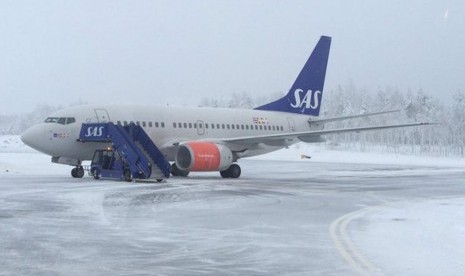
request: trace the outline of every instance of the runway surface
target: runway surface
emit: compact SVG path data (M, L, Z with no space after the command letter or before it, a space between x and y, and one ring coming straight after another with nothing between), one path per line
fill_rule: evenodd
M421 213L423 209L435 210L436 206L455 205L447 211L447 223L453 222L465 205L460 204L465 195L465 171L461 168L410 166L252 160L241 160L242 178L235 180L221 179L217 173L194 174L187 178L171 178L165 183L130 183L114 181L96 181L89 177L74 179L69 177L68 167L49 164L49 158L33 153L1 153L0 193L0 275L312 275L396 275L401 274L420 275L425 265L421 259L414 263L406 262L410 256L427 249L430 254L424 261L434 260L435 255L441 256L434 268L448 267L448 271L463 275L465 269L459 257L448 254L465 254L464 250L451 244L443 248L440 241L444 238L450 243L457 239L457 246L463 244L464 227L459 227L446 233L447 237L442 237L435 227L428 228L428 213ZM415 235L417 226L425 238L408 247L408 240L400 242L405 233ZM409 228L398 227L411 221ZM461 219L455 223L460 226L465 224ZM420 220L427 224L414 224ZM428 246L434 240L434 247Z

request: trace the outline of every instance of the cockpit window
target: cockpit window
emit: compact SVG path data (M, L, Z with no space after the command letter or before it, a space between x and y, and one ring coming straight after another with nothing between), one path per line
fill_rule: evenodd
M66 123L66 118L64 117L62 117L58 119L57 123L60 124L65 125Z
M71 124L75 122L77 120L73 117L68 117L66 123L67 124Z
M48 123L56 123L64 125L71 124L77 121L76 120L74 117L49 117L43 122Z
M48 123L55 123L57 122L59 118L55 117L49 117L43 122Z

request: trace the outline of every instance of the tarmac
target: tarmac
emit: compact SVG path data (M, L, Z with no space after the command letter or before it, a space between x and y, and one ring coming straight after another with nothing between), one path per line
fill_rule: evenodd
M399 204L440 199L447 203L448 198L459 199L465 197L464 180L465 172L457 168L397 165L333 163L251 160L239 160L243 173L240 179L222 179L218 173L197 173L185 178L171 178L162 183L128 182L108 180L95 180L87 175L82 179L73 179L62 165L59 170L49 169L35 153L13 154L1 153L2 160L8 159L13 169L2 171L0 179L0 275L333 275L393 275L402 270L402 252L398 253L399 263L391 258L384 259L382 250L393 253L397 248L390 248L386 238L369 235L369 242L363 240L370 228L370 215ZM461 264L456 264L456 271L463 274L465 270ZM28 169L17 169L21 163L27 164ZM408 270L414 275L417 271L415 265ZM387 226L400 222L393 219ZM426 240L424 247L429 248ZM440 263L449 266L455 264Z

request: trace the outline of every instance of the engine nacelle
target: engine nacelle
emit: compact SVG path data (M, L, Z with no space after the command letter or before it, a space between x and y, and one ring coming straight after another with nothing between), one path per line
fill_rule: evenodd
M229 168L233 161L233 155L230 149L224 145L205 142L191 142L180 145L175 157L175 163L179 169L187 171L220 171Z

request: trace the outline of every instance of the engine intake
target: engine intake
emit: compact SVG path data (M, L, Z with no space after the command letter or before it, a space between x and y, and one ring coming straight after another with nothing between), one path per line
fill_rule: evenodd
M224 145L205 142L191 142L180 145L176 154L175 159L176 164L179 169L187 171L220 171L229 168L233 161L233 155L230 149Z

